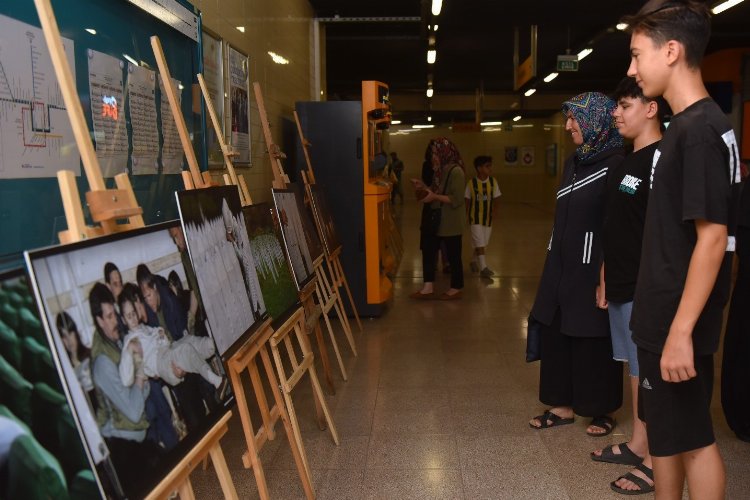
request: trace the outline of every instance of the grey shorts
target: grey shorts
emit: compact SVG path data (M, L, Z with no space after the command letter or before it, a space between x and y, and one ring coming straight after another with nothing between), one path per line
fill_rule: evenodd
M632 333L629 326L633 302L619 303L609 302L608 307L613 353L613 359L620 361L627 362L629 366L629 373L631 377L638 377L639 373L637 350L636 346L632 339Z

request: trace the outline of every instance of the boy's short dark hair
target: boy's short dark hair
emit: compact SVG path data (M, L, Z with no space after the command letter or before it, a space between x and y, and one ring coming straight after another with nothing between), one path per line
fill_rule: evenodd
M657 106L657 116L662 125L666 117L671 115L671 110L665 99L661 96L654 98L644 96L643 92L637 83L634 77L625 76L618 84L611 98L616 102L623 98L628 98L639 99L644 103L648 103L652 101L656 102Z
M480 155L475 158L473 162L475 169L477 169L483 165L487 163L491 163L492 161L492 156Z
M692 68L699 68L711 34L710 11L708 6L705 2L694 0L649 0L635 15L623 17L623 22L628 24L628 31L632 33L641 33L652 39L655 45L659 47L670 40L676 40L684 46L687 65Z

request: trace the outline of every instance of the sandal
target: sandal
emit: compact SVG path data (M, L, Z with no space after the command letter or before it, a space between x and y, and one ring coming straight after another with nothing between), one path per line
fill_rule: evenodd
M637 476L630 471L609 484L612 490L618 493L626 495L639 495L654 492L655 489L654 484L650 484L645 480ZM615 483L621 479L625 479L630 481L640 488L637 490L630 490L619 487ZM641 463L634 467L640 471L653 482L654 481L653 470Z
M605 430L605 432L599 433L591 432L587 430L587 435L594 437L603 437L609 435L614 429L616 425L616 421L612 418L606 415L595 417L591 420L590 426L598 427Z
M558 426L570 424L574 422L574 417L566 418L561 417L548 410L547 410L543 414L533 418L536 419L540 422L540 426L536 426L529 422L529 426L534 429L538 430Z
M596 455L593 451L590 456L593 461L617 464L635 466L642 463L643 459L631 451L625 442L617 445L619 448L620 453L617 454L613 452L613 445L606 446L602 451L600 455Z

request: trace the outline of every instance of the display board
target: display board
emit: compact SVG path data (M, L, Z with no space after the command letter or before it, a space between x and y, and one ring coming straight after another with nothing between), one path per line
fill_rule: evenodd
M111 498L142 498L157 485L229 409L234 400L209 324L201 320L203 305L190 284L192 271L178 220L141 229L25 253L49 341L70 406L73 410L103 491ZM87 369L82 369L80 350L72 351L70 336L75 331L76 344L86 349Z
M178 217L173 192L183 186L180 172L184 164L184 154L174 151L169 112L164 110L156 74L156 65L149 39L153 35L159 35L173 77L179 84L183 111L199 160L206 165L205 128L202 114L193 112L192 85L201 69L200 20L196 10L186 0L174 0L163 5L150 1L51 0L82 105L105 177L121 172L132 173L131 182L146 225ZM0 256L16 253L18 262L22 250L58 243L57 233L67 228L55 173L60 169L73 170L78 176L78 186L81 197L89 189L85 176L81 176L80 160L33 2L0 2L0 165ZM144 9L173 9L181 15L155 17ZM173 28L161 19L180 21ZM107 178L107 187L114 186L113 179Z
M327 254L330 255L340 248L341 246L331 212L323 189L317 184L310 185L311 203L312 212L320 231Z

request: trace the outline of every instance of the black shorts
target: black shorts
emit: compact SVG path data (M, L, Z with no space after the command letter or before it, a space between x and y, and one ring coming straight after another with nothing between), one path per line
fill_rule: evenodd
M709 446L715 442L710 411L713 383L713 355L697 356L694 362L697 376L687 381L678 383L666 382L661 377L660 363L661 355L647 351L638 347L639 374L638 415L646 424L650 454L656 457L667 457Z

